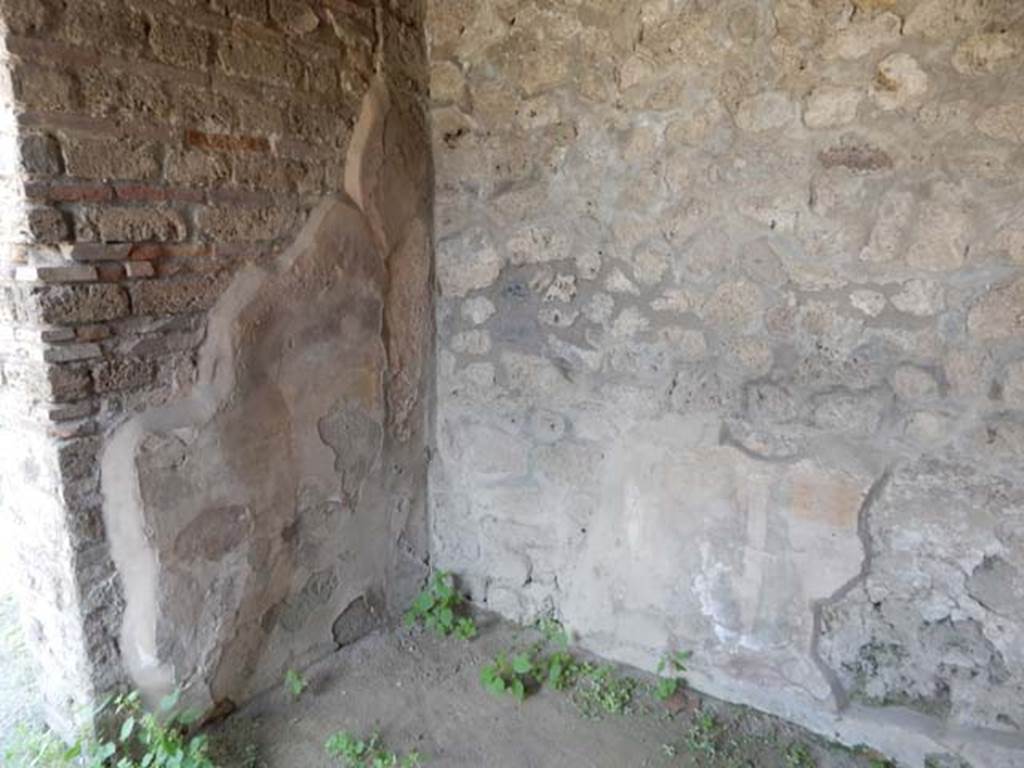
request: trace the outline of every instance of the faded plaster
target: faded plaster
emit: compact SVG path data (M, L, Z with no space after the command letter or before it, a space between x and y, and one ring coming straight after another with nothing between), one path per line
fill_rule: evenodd
M380 581L378 552L389 539L364 498L367 483L378 482L383 424L382 263L362 214L350 201L323 202L273 271L252 267L240 273L211 314L207 340L200 353L200 378L190 398L144 413L117 431L104 455L107 520L113 555L123 579L127 604L121 637L127 663L136 683L154 698L183 683L204 706L226 697L242 697L270 683L285 664L329 648L332 622L346 606Z

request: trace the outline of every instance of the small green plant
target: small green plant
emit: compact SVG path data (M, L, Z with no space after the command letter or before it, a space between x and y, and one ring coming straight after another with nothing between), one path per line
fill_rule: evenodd
M478 631L475 621L471 618L467 617L458 617L455 622L454 634L461 639L466 640L471 640L477 635Z
M543 676L544 682L556 691L565 690L575 685L584 668L583 664L579 662L567 650L558 650L549 655L543 662L545 670Z
M793 742L787 748L784 757L787 768L816 768L817 764L812 755L807 745L799 742Z
M682 676L686 669L685 664L692 654L687 651L677 651L664 655L658 664L657 671L659 678L653 689L653 696L660 701L664 701L672 697L677 691L680 684L684 682Z
M284 684L287 692L297 701L308 687L308 682L302 674L290 668L286 673L284 679Z
M568 631L564 627L558 620L550 617L545 617L538 620L535 625L537 629L544 637L546 641L563 650L568 648L570 639Z
M68 754L70 748L50 731L42 728L19 724L15 729L9 744L3 755L2 764L14 768L62 768L73 765L72 758Z
M176 692L163 699L157 713L144 711L138 691L117 697L115 701L115 713L121 723L116 745L109 742L101 747L101 751L108 752L108 758L118 754L117 768L148 768L152 766L173 766L177 768L216 768L208 756L207 736L201 734L188 738L186 734L199 718L199 713L193 710L175 712L179 702L180 692Z
M613 667L609 665L596 666L589 664L581 664L578 676L578 680L573 698L575 704L584 717L595 719L605 714L623 715L632 711L633 698L637 687L637 682L634 678L617 675Z
M697 714L691 727L687 733L685 741L687 749L710 760L715 758L719 752L720 724L713 713L706 711L702 711Z
M48 732L33 733L26 729L24 741L16 742L14 751L5 755L6 764L23 768L70 766L88 768L216 768L207 753L208 747L206 735L188 736L188 731L198 718L198 713L188 711L176 713L178 693L163 699L157 713L144 711L138 692L118 696L104 703L94 714L98 717L112 707L111 730L117 737L101 740L85 734L68 746Z
M495 695L510 695L522 702L525 698L529 689L536 685L540 670L534 659L532 649L510 655L506 652L499 653L492 661L481 669L480 681L485 690Z
M456 590L453 576L445 571L436 571L427 586L416 598L403 617L407 627L421 622L428 629L443 637L453 634L468 641L477 635L477 628L473 618L457 615L465 601L462 595Z
M327 741L325 746L328 756L341 761L344 768L414 768L420 765L420 755L416 752L412 752L403 757L385 747L378 733L373 733L369 739L361 739L346 731L342 731L332 735Z

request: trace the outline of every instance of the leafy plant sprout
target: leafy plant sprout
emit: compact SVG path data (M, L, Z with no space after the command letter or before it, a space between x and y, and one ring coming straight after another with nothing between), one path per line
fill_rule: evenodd
M407 626L413 626L420 623L439 636L446 637L453 634L463 639L468 640L476 636L478 631L475 621L467 616L460 616L459 611L464 607L465 599L455 588L454 577L447 571L436 571L426 587L416 598L404 615L404 621Z
M24 730L25 737L3 756L6 764L28 768L217 768L208 755L208 741L205 735L188 735L200 715L193 710L177 711L180 693L176 692L163 699L155 713L144 710L138 691L110 698L94 711L94 716L110 714L113 738L95 737L86 733L70 744L65 744L48 732L35 734Z
M297 701L308 687L308 681L304 678L302 674L290 668L286 673L284 679L285 688L290 695Z
M660 701L664 701L672 697L677 691L681 683L686 683L682 676L686 669L685 665L692 654L688 651L676 651L663 655L657 666L657 671L659 678L653 689L653 696Z
M332 735L327 741L325 747L329 756L340 761L343 768L415 768L421 765L419 755L416 751L403 756L385 747L379 734L375 732L367 739L358 738L348 731L341 731Z

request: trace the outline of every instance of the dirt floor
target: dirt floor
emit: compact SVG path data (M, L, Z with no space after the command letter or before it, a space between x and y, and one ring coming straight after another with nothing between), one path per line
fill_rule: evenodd
M648 693L653 679L634 670L617 669L617 675L637 678L637 691L627 713L589 718L580 713L580 704L594 703L585 693L545 689L519 703L510 696L494 696L481 688L480 670L498 651L528 645L540 635L488 620L475 640L440 639L419 630L374 634L303 672L309 688L296 700L282 689L268 693L234 716L212 734L219 763L228 768L312 768L345 765L326 756L324 744L331 734L343 730L363 738L379 731L381 742L400 756L418 751L422 765L454 768L628 768L680 766L779 768L879 768L888 764L876 756L852 752L769 716L688 693L674 698L675 715Z

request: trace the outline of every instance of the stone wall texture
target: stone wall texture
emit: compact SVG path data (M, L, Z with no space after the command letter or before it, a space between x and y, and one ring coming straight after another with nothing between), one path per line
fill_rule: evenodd
M436 458L431 471L431 538L435 565L459 572L478 603L516 620L554 612L595 652L650 668L666 650L693 650L692 684L785 716L851 743L865 741L914 766L930 755L955 754L986 767L1024 764L1024 6L1012 0L432 0L427 23L431 68L438 303Z
M426 392L430 377L430 168L423 10L418 3L390 0L3 0L3 250L0 256L0 399L6 439L0 502L20 533L27 623L43 666L52 722L67 722L83 703L120 682L137 685L152 696L183 685L193 703L224 708L279 680L283 669L324 653L405 602L421 577L425 558Z

